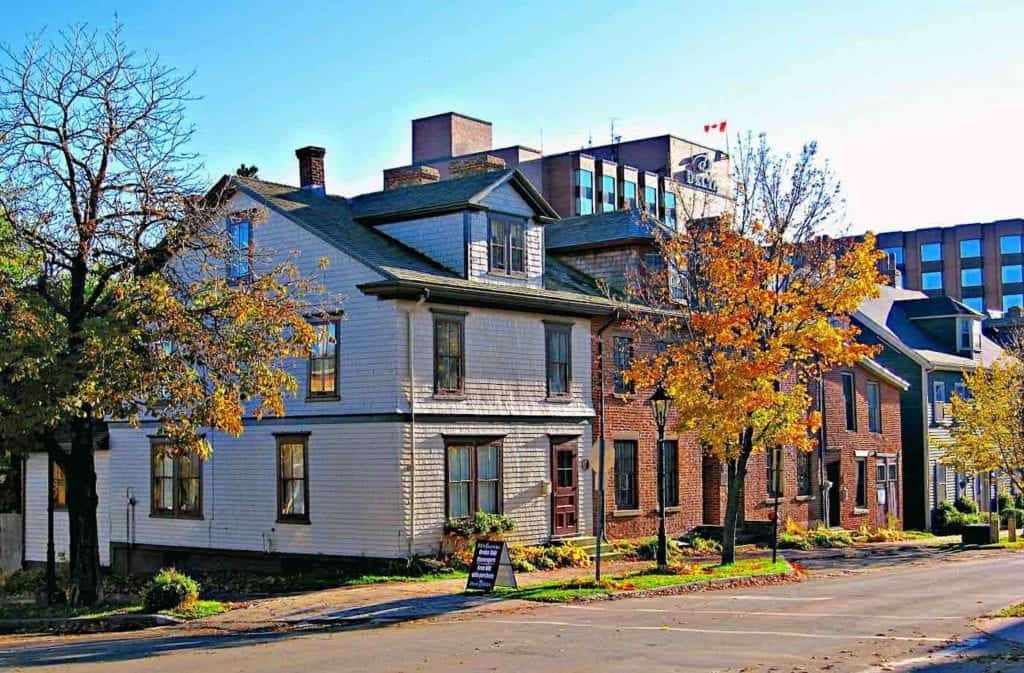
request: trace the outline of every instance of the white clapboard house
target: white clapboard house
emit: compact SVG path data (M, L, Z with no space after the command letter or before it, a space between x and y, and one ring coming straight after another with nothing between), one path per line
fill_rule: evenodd
M591 440L591 318L611 313L612 306L588 278L545 256L544 227L558 216L520 173L465 161L461 177L347 198L324 194L322 148L299 149L300 186L291 186L247 178L225 177L232 213L256 212L260 217L227 219L224 232L240 245L287 255L297 250L301 272L322 277L328 296L341 296L336 319L317 325L330 338L307 360L293 362L301 393L288 401L286 417L246 421L242 437L209 433L214 452L207 460L164 457L156 424L109 421L109 442L96 453L102 564L141 567L231 559L271 566L287 559L400 558L437 552L446 520L480 511L501 512L515 519L514 538L531 544L588 534L592 522L590 470L586 468ZM46 554L47 459L44 454L30 454L26 471L25 561L43 562ZM67 514L56 512L56 551L67 549ZM321 257L330 260L325 272L317 268ZM246 273L243 262L228 273Z

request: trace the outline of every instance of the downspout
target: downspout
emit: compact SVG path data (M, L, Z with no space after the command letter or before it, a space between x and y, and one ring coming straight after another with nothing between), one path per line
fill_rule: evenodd
M931 530L931 503L930 499L931 485L929 420L929 375L933 369L922 367L922 418L923 428L922 439L923 443L922 450L922 464L923 478L924 523L923 530Z
M406 310L407 340L408 395L409 399L410 419L410 511L409 516L410 526L408 538L408 556L411 560L414 555L415 545L416 507L416 450L417 446L416 429L416 403L414 369L414 333L412 317L414 312L429 298L429 289L424 289L421 295L412 309Z
M824 376L819 367L818 376L818 407L821 414L821 424L819 429L818 464L819 477L820 509L824 525L830 527L831 512L829 510L829 493L830 487L826 485L826 475L825 464L827 440L827 428L825 400Z
M606 450L605 397L604 343L602 335L615 320L617 316L614 311L596 332L598 350L599 402L598 419L600 426L598 468L598 529L596 533L595 576L597 582L601 580L602 549L605 536L605 495L606 475L605 454Z

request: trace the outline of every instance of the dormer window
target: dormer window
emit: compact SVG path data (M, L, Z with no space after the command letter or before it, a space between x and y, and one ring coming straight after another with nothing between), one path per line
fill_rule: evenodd
M489 224L489 266L491 273L508 274L524 274L526 257L524 232L525 227L522 221L492 217Z
M253 253L252 226L252 219L242 213L229 216L227 226L227 233L230 246L228 268L228 278L230 282L235 283L249 279L251 275L251 265Z
M973 352L979 352L981 349L981 322L977 320L962 318L957 319L958 327L958 348L960 351Z

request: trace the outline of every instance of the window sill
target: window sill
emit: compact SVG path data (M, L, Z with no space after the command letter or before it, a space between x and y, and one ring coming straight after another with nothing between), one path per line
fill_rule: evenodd
M340 395L308 395L305 399L305 403L332 402L339 402L341 399Z
M785 502L785 496L778 496L780 497L765 498L762 502L763 505L768 505L781 504Z
M307 518L302 519L298 518L278 518L276 521L277 524L286 525L311 525L311 521Z
M463 401L467 399L464 394L443 394L435 393L431 398L438 401Z
M678 506L667 506L665 509L666 514L674 513L678 513L682 511L682 510L681 506L676 505Z
M547 402L565 404L574 402L574 398L568 394L564 396L550 396L544 399Z
M198 521L204 520L204 516L200 514L195 515L155 512L150 512L150 518L175 520Z
M865 507L856 507L852 510L854 515L864 515L869 514L869 509Z
M612 517L633 517L642 515L642 511L638 509L621 510L617 509L612 512Z
M815 496L811 495L799 495L794 497L794 501L799 502L806 502L815 500Z
M524 280L529 278L529 274L526 272L509 272L507 273L499 271L490 271L486 272L488 276L494 279L507 279L511 278Z

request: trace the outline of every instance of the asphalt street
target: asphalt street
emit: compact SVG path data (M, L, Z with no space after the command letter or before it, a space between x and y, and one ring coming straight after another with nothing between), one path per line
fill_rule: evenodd
M952 672L970 648L993 656L999 667L972 670L1024 671L1024 656L1005 643L980 637L972 619L1024 599L1024 555L1004 552L956 555L923 563L859 569L772 587L570 605L537 605L508 611L445 615L436 619L385 626L242 635L168 635L98 639L43 639L0 651L0 666L27 671L196 673L200 671L263 673L300 670L304 673L445 671L571 672L676 671L821 671L850 672L893 670Z

